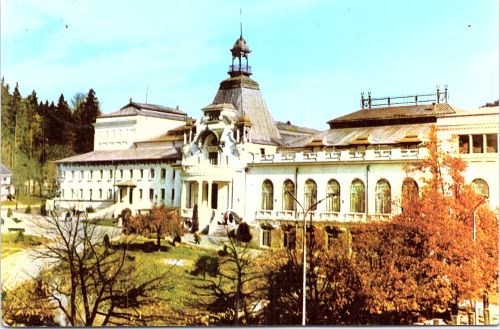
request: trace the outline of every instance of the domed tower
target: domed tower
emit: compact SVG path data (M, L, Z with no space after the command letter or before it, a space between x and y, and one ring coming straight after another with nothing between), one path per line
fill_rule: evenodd
M244 39L240 27L240 36L236 41L230 50L232 55L232 65L230 65L228 74L231 76L220 83L219 89L211 105L221 104L232 104L236 111L236 115L238 119L235 125L242 129L241 134L245 131L249 133L249 141L257 144L278 145L281 143L281 136L262 96L259 88L259 84L250 77L251 73L251 68L248 64L248 57L251 52L245 39Z
M248 56L251 51L248 46L246 41L242 35L242 27L240 22L240 37L235 42L233 46L230 50L232 54L232 65L230 65L228 74L232 77L240 75L244 75L249 76L251 75L251 68L248 64ZM244 65L242 62L242 58L245 58L246 62ZM238 59L238 62L235 66L235 59Z

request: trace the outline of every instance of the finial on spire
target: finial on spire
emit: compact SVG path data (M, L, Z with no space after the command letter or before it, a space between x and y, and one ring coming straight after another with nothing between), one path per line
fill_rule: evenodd
M242 10L240 6L240 39L244 38L242 36Z

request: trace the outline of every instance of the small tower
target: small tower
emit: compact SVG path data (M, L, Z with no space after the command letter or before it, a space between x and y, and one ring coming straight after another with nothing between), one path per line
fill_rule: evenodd
M242 26L240 22L240 37L236 41L233 46L230 50L232 54L232 65L230 65L228 74L232 77L242 75L251 76L251 68L248 64L248 54L251 52L248 46L246 41L242 35ZM246 64L242 64L242 57L246 58ZM235 61L236 57L239 63L235 64Z

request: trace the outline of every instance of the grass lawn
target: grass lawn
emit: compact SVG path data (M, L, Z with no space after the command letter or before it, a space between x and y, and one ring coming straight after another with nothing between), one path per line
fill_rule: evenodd
M47 242L48 240L44 238L30 235L22 234L19 232L11 232L9 233L2 233L1 249L2 253L1 257L2 259L6 257L21 251L35 247Z
M114 219L110 218L106 218L102 219L96 219L88 220L87 222L90 224L105 226L116 226L116 222Z
M45 198L37 196L18 195L18 207L22 207L23 208L28 205L35 206L40 206ZM16 204L16 200L8 201L9 200L5 200L1 202L2 207L3 206L15 206Z

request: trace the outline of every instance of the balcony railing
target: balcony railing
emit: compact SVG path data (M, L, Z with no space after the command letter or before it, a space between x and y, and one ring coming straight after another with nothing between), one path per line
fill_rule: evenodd
M277 153L273 155L261 155L254 158L253 163L269 163L292 162L309 162L313 161L320 162L343 161L369 161L400 160L423 159L426 155L426 149L420 148L409 149L393 148L395 149L379 150L368 149L364 151L350 150L309 152L285 153Z
M390 220L391 216L390 214L371 214L351 212L344 213L338 212L326 212L312 211L307 214L306 221L311 219L315 222L328 222L351 223L357 223L355 222L363 223L381 221L386 221ZM300 211L276 210L257 210L255 213L255 219L258 220L285 221L303 221L303 217L304 213Z
M247 64L232 64L234 65L229 65L229 69L228 73L252 73L251 68L252 67Z

